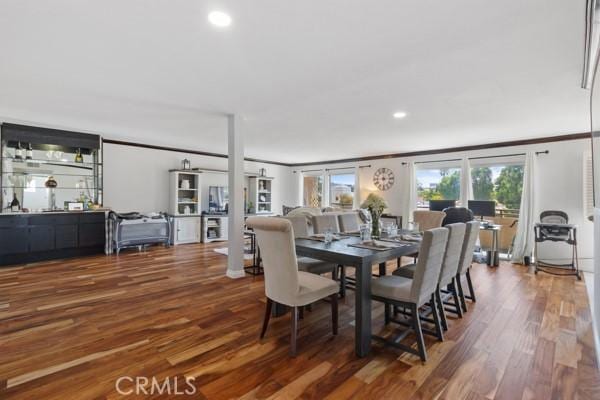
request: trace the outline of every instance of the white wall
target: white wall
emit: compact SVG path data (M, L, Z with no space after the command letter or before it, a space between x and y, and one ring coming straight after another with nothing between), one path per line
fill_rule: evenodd
M553 209L564 210L569 214L571 222L579 225L579 255L582 260L582 268L591 270L591 260L593 256L593 225L584 214L583 201L583 156L592 149L589 140L581 139L532 145L498 148L465 152L459 152L404 158L383 159L349 163L327 164L293 168L297 171L295 185L296 190L300 190L299 180L301 169L312 170L322 168L357 167L371 164L371 168L359 168L360 200L364 200L369 192L376 192L384 196L389 206L389 213L401 215L403 208L403 191L408 185L405 174L406 168L401 162L420 161L430 161L461 158L512 154L530 151L539 151L550 150L549 154L537 155L536 192L537 216L541 210ZM380 167L386 167L394 171L396 178L394 186L388 191L378 192L372 182L373 173ZM571 257L567 247L545 245L539 249L546 259L565 259ZM293 198L298 199L302 197L298 193Z
M223 158L197 155L178 152L143 148L105 143L103 156L104 170L104 205L120 212L133 211L167 211L169 203L169 169L176 169L181 167L181 161L185 158L190 160L193 167L227 170L227 159ZM274 213L281 213L282 204L294 204L297 191L293 186L291 168L272 164L249 162L245 162L245 168L246 172L258 173L259 169L264 167L267 171L267 175L275 178L272 198ZM209 185L220 185L227 186L227 175L211 174L203 174L201 178L203 191L202 198L202 208L207 209L207 193Z

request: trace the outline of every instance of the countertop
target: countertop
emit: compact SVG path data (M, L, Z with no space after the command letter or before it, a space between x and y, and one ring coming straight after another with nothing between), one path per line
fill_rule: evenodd
M111 211L108 209L101 209L97 210L75 211L63 211L59 210L55 211L50 211L42 212L44 211L32 212L12 212L0 213L0 217L5 216L19 216L42 215L55 215L59 214L72 215L82 214L106 212Z

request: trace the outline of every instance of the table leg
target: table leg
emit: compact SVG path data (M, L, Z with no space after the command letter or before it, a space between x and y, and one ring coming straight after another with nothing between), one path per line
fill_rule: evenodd
M386 262L384 262L379 264L379 276L385 276L386 274Z
M355 352L358 357L364 357L368 355L370 351L371 341L371 286L372 272L370 263L365 263L356 267L356 273L355 308Z

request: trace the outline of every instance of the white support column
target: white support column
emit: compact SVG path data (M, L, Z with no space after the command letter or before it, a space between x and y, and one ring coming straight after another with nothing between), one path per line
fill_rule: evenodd
M244 265L244 241L243 236L244 214L243 189L244 189L244 156L243 137L239 128L236 124L237 118L232 114L227 114L228 126L228 187L229 195L228 218L228 253L227 270L226 275L231 278L241 278L245 276Z

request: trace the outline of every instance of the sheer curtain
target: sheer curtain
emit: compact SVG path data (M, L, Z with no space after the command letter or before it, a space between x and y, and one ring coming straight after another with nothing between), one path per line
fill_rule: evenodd
M462 161L461 198L461 203L462 207L467 207L468 203L468 200L473 200L473 188L471 174L471 166L468 157L464 157Z
M524 263L524 258L531 256L534 243L534 237L533 224L535 220L535 165L536 161L534 151L528 151L526 155L525 165L523 179L523 186L517 231L514 244L512 258L512 263Z
M413 161L407 162L405 166L404 165L406 183L405 186L407 190L403 192L403 199L402 220L404 228L408 228L408 224L412 219L412 213L416 207L417 199L416 181L415 172L415 165Z

